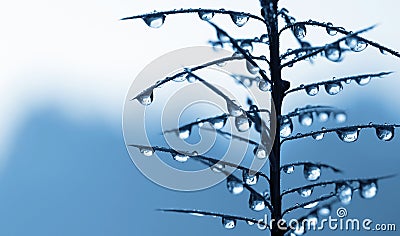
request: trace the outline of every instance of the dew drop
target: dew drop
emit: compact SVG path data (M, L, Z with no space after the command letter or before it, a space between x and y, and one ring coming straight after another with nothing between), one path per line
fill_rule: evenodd
M215 173L219 173L222 172L225 168L225 164L217 163L214 164L214 165L210 167L212 171L217 172Z
M325 57L329 60L335 62L340 62L342 59L342 51L339 45L340 44L336 44L332 45L333 44L326 46L325 50L324 48Z
M217 31L217 37L219 41L224 42L229 42L229 38L226 34L222 33L219 31Z
M318 200L317 202L315 202L308 204L302 207L305 209L311 209L315 207L319 204Z
M198 127L203 127L204 125L204 123L200 121L203 119L197 118L196 121Z
M225 118L215 118L211 120L210 121L211 125L216 129L218 130L223 128L225 126L227 119Z
M149 147L140 147L139 149L140 153L144 155L145 156L149 157L153 155L154 153L154 152L153 148Z
M358 40L356 45L352 48L350 49L355 52L360 52L364 50L365 50L368 45L365 41L362 40Z
M329 113L324 111L320 111L322 112L317 112L317 115L320 122L327 122L329 118Z
M236 178L228 177L227 180L227 188L229 192L235 195L242 193L244 189L243 186L243 184L235 179Z
M330 95L335 95L339 93L339 92L343 90L343 87L341 83L339 82L333 82L325 84L325 88L326 92Z
M267 156L267 151L265 147L263 146L265 145L260 145L256 147L255 146L254 152L253 150L255 156L260 159L265 159L268 155Z
M150 105L153 101L154 97L153 95L153 91L151 88L150 90L146 90L139 95L137 99L138 99L138 100L142 105L146 106Z
M222 224L225 229L234 229L236 226L236 220L232 218L224 217L222 219Z
M257 211L261 211L265 209L265 204L264 200L260 195L252 193L250 193L249 204L249 208L252 210Z
M316 134L312 134L312 136L315 140L319 141L317 140L322 140L324 137L324 133L314 133Z
M230 14L232 21L239 27L241 27L245 25L249 19L249 16L247 16L243 14L235 14L237 13L233 14L234 13Z
M359 133L359 129L357 128L347 128L343 129L336 131L339 138L343 141L349 143L357 141Z
M389 53L387 51L383 49L379 49L381 54L386 55Z
M337 34L337 31L333 29L327 27L326 30L329 35L334 36ZM328 24L327 22L327 26L332 27L333 27L333 24L329 22Z
M293 29L295 37L297 37L299 39L303 39L306 35L306 28L304 24L296 24Z
M305 89L306 93L310 96L314 96L318 94L319 90L319 86L317 85L309 85L311 86L306 86Z
M245 132L249 130L251 126L251 122L250 121L247 117L246 115L240 115L242 116L235 117L235 126L239 132Z
M356 80L357 84L362 86L364 85L366 85L371 81L371 77L369 76L365 77L357 78Z
M207 21L211 20L214 16L214 12L200 11L199 10L198 14L200 18L201 19L205 21Z
M242 41L240 45L240 46L242 49L251 53L253 51L253 47L251 42L249 41Z
M358 42L358 40L356 36L350 36L345 39L345 44L352 50L357 46Z
M313 122L313 117L312 113L301 113L301 115L300 113L298 117L299 119L299 123L304 126L311 126Z
M263 79L261 79L258 84L258 88L262 91L268 92L272 91L272 86L270 82Z
M347 120L347 116L346 113L342 112L338 112L336 113L335 113L334 117L336 121L336 122L341 123L345 122Z
M234 117L237 117L242 115L243 113L243 111L240 107L235 100L228 100L227 103L227 109L230 115Z
M346 79L345 82L346 84L350 84L352 80L350 79Z
M280 127L280 136L283 138L285 138L291 135L293 130L293 125L292 121L290 117L283 117L281 118Z
M183 127L179 129L178 134L179 138L183 140L188 139L191 133L191 127Z
M193 83L197 81L197 78L190 73L186 75L186 79L189 83Z
M299 195L302 197L307 198L305 197L310 197L313 191L313 190L312 186L311 188L302 188L299 190L298 191Z
M271 198L269 191L268 192L267 190L263 192L262 195L264 198L264 200L265 198L268 202Z
M249 172L245 170L242 171L243 182L247 184L248 185L254 185L258 182L258 178L257 174L253 175L254 174L249 174Z
M263 34L262 36L261 34L260 41L264 43L268 43L269 42L269 38L268 34Z
M378 189L378 187L376 181L360 181L360 195L362 198L369 199L375 197L377 193Z
M255 219L252 219L252 220L248 220L246 222L250 226L254 225L256 223L254 222L255 221ZM254 220L254 221L253 220Z
M295 166L293 165L287 165L289 166L284 166L283 169L284 173L289 174L290 174L294 173L295 169Z
M330 215L331 211L330 207L326 205L321 207L318 209L318 214L321 216L326 216Z
M341 184L337 184L336 186L336 190L337 196L341 203L345 205L351 204L350 203L352 199L352 196L353 192L351 186L345 183Z
M260 69L258 66L254 66L250 61L246 61L246 67L249 73L254 74L255 74L259 73Z
M306 180L311 181L315 181L319 179L321 175L321 168L319 166L312 164L305 164L304 166L303 173Z
M159 15L155 15L145 16L142 18L147 25L152 28L157 28L161 27L164 23L166 16L162 14L157 14Z
M187 155L179 153L176 153L172 155L174 160L178 162L184 163L188 161L190 157Z
M389 141L393 139L394 135L394 127L388 126L384 127L377 127L376 130L376 134L379 139L385 141Z

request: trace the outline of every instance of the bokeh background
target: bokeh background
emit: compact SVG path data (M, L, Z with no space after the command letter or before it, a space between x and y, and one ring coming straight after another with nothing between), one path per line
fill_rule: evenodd
M0 231L2 235L196 235L264 235L268 233L243 224L231 231L224 230L218 220L160 213L154 210L161 207L194 208L251 216L255 214L247 208L247 195L230 196L223 183L211 189L192 193L184 193L168 190L156 185L144 177L133 164L125 147L121 123L125 96L131 84L142 68L159 56L182 47L205 45L209 39L215 39L215 32L195 15L169 16L161 29L150 29L141 20L122 22L118 20L122 17L159 10L194 7L231 9L259 13L258 1L135 1L58 1L42 0L34 1L20 0L1 4L0 25L2 33L0 40L0 111L2 115L0 123ZM350 144L343 143L334 134L317 143L310 139L284 144L283 161L314 160L328 162L345 170L347 176L375 176L399 172L399 136L389 143L378 140L373 130L362 132L358 142ZM377 1L352 1L282 0L280 5L286 7L299 20L319 20L356 30L378 23L378 28L366 34L369 38L395 49L400 49L398 23L398 2L393 0ZM333 97L321 93L316 98L300 93L288 99L285 104L285 112L300 105L317 103L344 108L349 113L348 124L375 122L399 122L400 112L399 77L396 73L385 79L372 81L368 86L347 85L339 95ZM321 58L313 65L301 63L284 72L284 76L292 81L294 85L352 74L382 71L398 71L399 60L391 56L381 55L378 50L368 47L363 53L346 54L343 63L335 64ZM399 226L399 177L380 182L380 193L373 200L362 200L357 196L348 209L351 217L368 217L379 223L395 223ZM242 28L235 27L228 16L215 16L215 21L235 35L256 35L264 29L256 22L250 21ZM307 39L318 44L330 38L321 30L309 27ZM397 235L396 232L327 232L323 235ZM298 184L299 170L294 176L285 176L285 187ZM281 45L284 49L296 46L292 37L288 35ZM310 128L321 128L317 125Z

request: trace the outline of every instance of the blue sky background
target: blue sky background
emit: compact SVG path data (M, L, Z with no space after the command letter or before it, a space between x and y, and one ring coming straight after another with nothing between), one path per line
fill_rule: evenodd
M203 1L112 1L57 1L41 0L33 2L22 0L8 3L0 12L0 25L4 33L0 40L1 55L0 84L1 101L0 144L1 169L0 174L0 233L7 236L34 235L205 235L265 235L266 233L242 224L232 231L225 231L218 220L197 218L189 216L159 213L154 210L161 207L194 208L258 217L247 208L247 194L229 196L223 183L209 190L192 193L182 193L165 189L146 179L134 166L126 150L121 130L122 108L126 93L133 80L143 67L162 54L181 47L202 45L215 36L213 31L196 16L176 16L167 18L166 24L158 30L148 29L142 21L120 22L119 18L154 10L187 7L238 9L254 12L259 12L258 1ZM389 143L379 141L372 130L363 131L357 143L345 144L331 134L318 144L311 139L285 144L284 162L300 160L315 160L332 163L345 170L347 177L372 176L399 172L399 136ZM299 19L329 21L357 30L376 23L380 26L367 36L393 48L400 49L397 26L398 3L394 1L336 1L331 6L325 1L281 1ZM370 85L361 88L353 84L346 86L342 93L334 97L322 94L313 99L301 93L287 100L285 112L301 104L320 104L333 105L346 109L349 115L348 124L375 122L399 122L399 96L397 92L400 82L397 73L384 80L372 81ZM384 56L370 47L361 54L348 55L342 64L334 64L322 59L316 65L300 64L284 74L293 81L293 85L349 74L390 70L396 71L399 66L398 60L390 56ZM399 177L380 182L380 192L374 200L362 200L355 196L355 201L347 207L352 217L368 217L379 223L395 223L399 226ZM257 32L261 27L252 22L240 29L233 27L229 19L218 17L217 22L236 33ZM285 186L299 185L297 173L292 176L285 176ZM366 232L324 232L325 235L360 235ZM283 47L292 47L293 38L282 41ZM319 35L308 36L318 41ZM196 30L191 22L196 22ZM325 178L335 177L328 174ZM398 235L394 232L386 235ZM310 128L321 128L317 125Z

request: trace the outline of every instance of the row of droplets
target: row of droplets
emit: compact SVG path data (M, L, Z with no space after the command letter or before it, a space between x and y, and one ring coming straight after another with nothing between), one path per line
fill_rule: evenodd
M149 27L154 28L159 28L164 24L166 17L166 15L161 13L157 13L148 15L142 17L143 20ZM249 20L249 16L241 13L231 13L229 14L234 24L240 27L244 26L248 21ZM201 20L208 21L210 20L214 17L215 13L211 11L199 11L198 14Z

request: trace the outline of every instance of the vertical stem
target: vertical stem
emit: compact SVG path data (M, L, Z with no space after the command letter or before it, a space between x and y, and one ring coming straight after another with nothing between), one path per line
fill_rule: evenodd
M270 65L271 79L273 83L272 98L275 105L276 117L279 118L281 115L281 111L284 92L284 82L281 77L281 63L279 51L278 17L278 0L260 0L263 10L264 18L268 24L268 31L270 43L269 47L270 53ZM282 205L281 192L280 153L280 120L276 118L277 122L273 146L271 151L270 160L270 182L271 204L273 208L272 217L273 222L271 226L271 236L283 236L285 232L278 227L278 222L280 222L282 218Z

